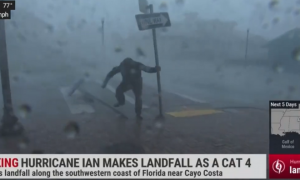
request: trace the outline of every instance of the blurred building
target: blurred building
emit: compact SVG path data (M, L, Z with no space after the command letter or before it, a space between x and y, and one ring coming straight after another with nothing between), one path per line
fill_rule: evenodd
M293 65L297 63L293 58L293 52L296 48L300 46L300 28L295 28L274 39L270 41L262 47L269 49L268 50L268 58L269 60L279 64L286 65Z
M159 54L162 58L167 57L173 59L195 59L212 60L243 59L244 61L246 43L247 31L241 31L236 28L237 24L236 22L226 21L221 21L217 19L209 20L203 19L199 17L197 12L192 12L184 14L185 20L183 21L172 21L172 26L167 28L157 28L157 43L158 41ZM249 59L266 59L266 50L262 48L262 45L268 42L264 38L250 33L248 47L249 51L248 52ZM153 54L152 34L146 31L143 32L135 33L128 37L131 44L135 42L143 49L149 49L148 54Z

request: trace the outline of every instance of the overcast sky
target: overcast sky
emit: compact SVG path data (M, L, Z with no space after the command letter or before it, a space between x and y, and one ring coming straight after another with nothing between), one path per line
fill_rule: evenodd
M239 29L244 31L249 27L251 33L257 34L269 38L273 38L295 27L300 27L300 0L278 0L278 5L270 7L271 0L185 0L183 4L175 2L177 0L149 0L154 6L154 11L168 11L172 21L181 21L184 17L184 13L189 12L197 12L202 19L217 19L225 21L236 21ZM140 13L138 9L138 0L16 0L17 10L23 8L33 12L41 18L58 28L64 27L65 23L72 18L75 21L85 19L90 23L101 25L101 18L105 16L106 25L125 36L129 32L138 31L134 15ZM163 1L167 4L167 9L161 9L160 6ZM299 13L297 14L297 9Z

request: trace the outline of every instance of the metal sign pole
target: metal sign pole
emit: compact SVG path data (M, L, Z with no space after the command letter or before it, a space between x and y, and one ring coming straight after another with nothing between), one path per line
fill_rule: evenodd
M24 130L22 126L18 123L18 119L14 114L12 104L11 92L9 75L9 71L7 53L6 41L5 24L4 20L0 20L0 57L1 79L2 87L3 105L4 103L2 122L0 129L0 135L3 136L9 136L20 135L23 131Z
M162 118L163 118L162 102L161 85L160 77L160 73L158 70L157 75L157 81L158 91L159 107L159 117ZM156 33L156 29L154 28L152 29L153 41L154 46L155 60L156 66L159 66L159 61L157 48ZM149 4L150 14L154 13L153 12L153 5L151 4L150 6Z

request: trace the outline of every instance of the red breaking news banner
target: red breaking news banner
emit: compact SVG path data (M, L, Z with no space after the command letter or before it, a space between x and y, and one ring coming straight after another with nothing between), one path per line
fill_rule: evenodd
M269 178L272 179L300 179L300 154L295 155L291 154L277 154L279 155L274 154L270 154L269 157Z

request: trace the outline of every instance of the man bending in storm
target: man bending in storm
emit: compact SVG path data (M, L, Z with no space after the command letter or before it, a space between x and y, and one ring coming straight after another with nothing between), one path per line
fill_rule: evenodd
M141 113L142 109L142 91L143 85L142 78L141 73L142 75L142 71L149 73L155 73L161 70L159 66L155 67L150 67L143 64L135 61L130 58L126 58L121 62L119 66L114 67L107 75L103 83L102 88L105 88L108 82L112 77L118 73L121 73L122 77L122 80L118 87L117 87L115 96L118 102L113 107L117 107L121 106L125 104L125 98L124 93L129 90L132 90L135 96L135 110L136 116L138 119L142 119Z

